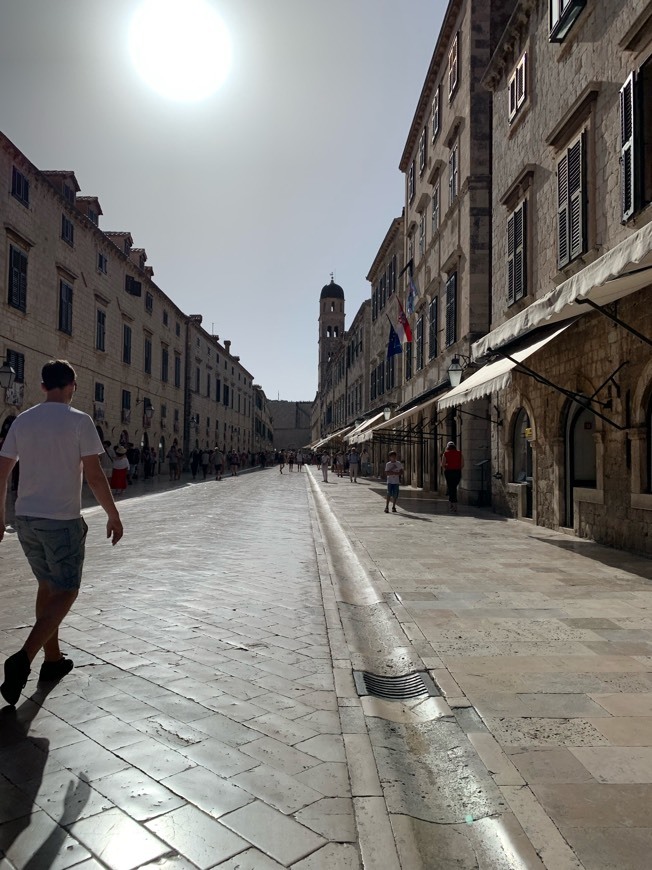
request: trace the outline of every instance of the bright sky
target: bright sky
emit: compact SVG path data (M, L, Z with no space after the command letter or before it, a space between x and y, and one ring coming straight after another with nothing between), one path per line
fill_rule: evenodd
M312 400L316 391L318 294L333 270L346 295L347 327L370 289L365 277L392 219L400 214L405 196L399 162L445 9L445 0L209 0L232 35L232 66L218 92L199 102L172 101L156 93L136 71L128 50L129 24L143 0L0 0L0 128L39 169L73 169L84 195L98 195L103 211L102 230L130 230L136 246L145 248L157 284L187 313L201 313L207 329L232 342L232 348L271 399Z

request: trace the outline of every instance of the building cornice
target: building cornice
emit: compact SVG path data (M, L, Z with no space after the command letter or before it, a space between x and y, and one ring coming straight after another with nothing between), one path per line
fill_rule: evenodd
M447 52L449 43L452 36L456 31L457 19L465 0L449 0L437 41L409 131L404 150L399 165L399 171L406 172L412 156L417 146L419 137L430 111L430 103L431 95L442 73L442 63L447 62Z
M506 67L510 64L515 47L519 44L527 30L532 13L536 7L538 0L519 0L499 40L491 59L481 80L481 84L489 90L494 90L501 78Z
M373 261L366 277L367 281L373 282L375 273L384 261L396 238L400 236L403 227L404 219L404 213L399 218L395 218L392 222L383 240Z

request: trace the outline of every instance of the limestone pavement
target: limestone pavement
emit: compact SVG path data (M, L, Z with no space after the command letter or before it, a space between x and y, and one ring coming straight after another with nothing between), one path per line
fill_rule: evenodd
M652 838L646 812L652 781L650 563L485 513L446 516L443 505L404 490L397 515L385 515L380 484L336 479L324 485L312 471L282 475L271 469L222 481L133 487L121 510L127 533L115 550L103 538L103 513L96 507L85 512L90 528L84 588L61 634L77 668L55 688L29 681L17 708L0 711L0 856L0 868L229 868L317 870L451 868L643 868ZM0 544L3 579L0 654L15 651L32 621L34 582L13 534ZM390 673L424 667L434 676L442 697L402 704L357 696L351 668Z

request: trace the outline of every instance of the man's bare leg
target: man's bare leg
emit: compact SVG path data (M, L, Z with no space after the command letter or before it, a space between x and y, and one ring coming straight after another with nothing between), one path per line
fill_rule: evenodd
M36 622L23 647L31 663L42 647L47 661L58 661L61 657L58 636L58 628L72 606L78 595L78 589L66 590L59 590L51 584L46 582L39 582L36 603Z

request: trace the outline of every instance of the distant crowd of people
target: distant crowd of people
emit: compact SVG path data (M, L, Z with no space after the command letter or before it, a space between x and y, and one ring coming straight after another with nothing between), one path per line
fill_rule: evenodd
M154 478L167 470L170 481L180 480L183 470L190 471L193 481L201 474L202 479L213 477L217 480L222 480L225 473L236 477L240 468L272 465L274 461L274 453L239 451L228 451L217 446L213 448L195 446L186 456L176 440L164 455L152 447L138 447L132 443L113 445L108 439L103 442L104 452L99 459L114 496L124 492L130 484L140 479L145 480Z

